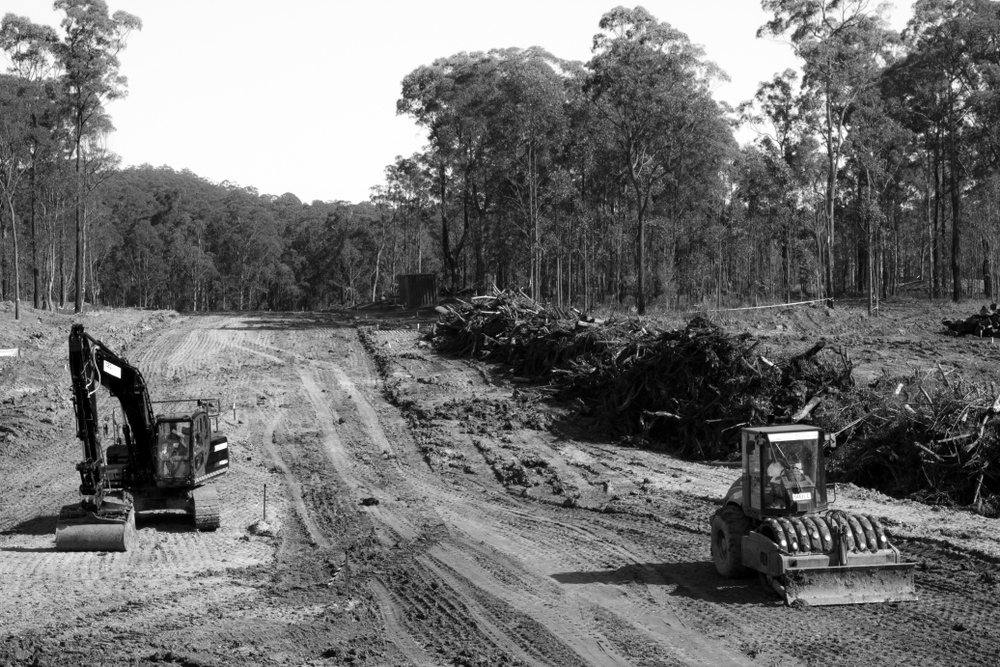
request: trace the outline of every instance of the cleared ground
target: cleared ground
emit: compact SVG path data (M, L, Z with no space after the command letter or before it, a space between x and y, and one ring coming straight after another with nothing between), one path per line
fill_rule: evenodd
M76 495L79 447L74 435L65 352L70 318L32 312L0 336L0 348L20 346L24 356L0 365L0 664L367 665L995 665L1000 647L1000 613L995 604L1000 578L1000 546L995 520L891 499L853 486L838 489L839 505L879 515L908 559L916 562L917 603L786 609L754 580L732 582L717 577L709 555L708 520L736 472L595 440L574 413L544 408L539 392L505 384L477 363L439 357L420 339L415 320L292 314L186 316L132 311L85 315L77 320L142 370L156 400L203 395L221 397L232 452L232 472L219 483L223 526L214 533L194 533L174 518L140 521L137 548L127 554L54 552L55 512ZM939 314L909 307L879 320L815 309L728 322L736 330L748 329L775 345L807 345L821 335L857 351L865 375L886 367L934 368L978 374L999 355L989 342L939 337ZM253 531L265 514L268 523L278 530L274 537Z

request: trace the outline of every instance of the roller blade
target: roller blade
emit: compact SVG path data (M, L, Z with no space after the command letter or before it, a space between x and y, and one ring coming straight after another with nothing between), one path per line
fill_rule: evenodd
M79 504L65 505L61 510L55 533L55 546L57 551L127 551L134 545L136 534L134 509L109 516L82 509Z
M789 606L798 603L815 606L912 601L917 599L914 587L913 562L866 566L840 566L818 569L800 570L788 573L776 588Z

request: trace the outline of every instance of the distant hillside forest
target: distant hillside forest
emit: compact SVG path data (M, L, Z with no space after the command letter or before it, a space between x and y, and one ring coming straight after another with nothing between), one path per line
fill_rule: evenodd
M455 54L416 68L403 79L396 109L427 131L424 151L395 159L367 202L301 202L292 194L277 196L163 167L125 167L104 145L112 126L104 105L127 92L117 57L142 22L123 11L110 16L103 0L56 0L64 15L59 31L8 13L0 25L0 45L12 67L0 80L0 298L48 309L68 302L193 310L323 309L391 296L398 274L435 273L442 288L451 291L517 287L537 299L585 309L601 305L636 309L717 307L865 294L874 314L880 300L910 287L932 297L995 296L1000 245L1000 3L983 0L917 0L906 30L897 34L869 0L761 0L769 19L757 35L785 40L800 59L801 71L786 70L761 83L754 98L732 110L712 97L724 74L680 31L641 8L615 8L600 18L589 63L564 61L538 47ZM733 138L737 127L753 128L756 138L742 147ZM316 163L350 156L317 156Z

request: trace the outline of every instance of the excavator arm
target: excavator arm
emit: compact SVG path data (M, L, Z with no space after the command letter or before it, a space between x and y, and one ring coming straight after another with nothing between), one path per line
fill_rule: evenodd
M153 443L155 436L155 420L145 381L140 372L98 340L85 332L83 325L73 324L69 339L69 361L78 436L82 444L82 459L76 467L80 475L80 502L62 507L56 529L56 549L75 551L126 551L135 538L135 509L132 496L126 489L149 482L153 474ZM97 392L103 386L119 401L125 420L122 432L128 463L109 466L105 458L99 422Z
M125 473L131 483L146 481L154 467L151 459L153 451L152 443L155 437L155 420L145 381L140 371L110 349L99 340L86 333L82 324L74 324L71 330L69 341L69 359L78 436L83 446L83 458L77 467L81 475L81 496L95 496L96 506L100 505L100 496L107 483L97 404L97 391L103 385L119 402L126 421L123 432L129 463Z

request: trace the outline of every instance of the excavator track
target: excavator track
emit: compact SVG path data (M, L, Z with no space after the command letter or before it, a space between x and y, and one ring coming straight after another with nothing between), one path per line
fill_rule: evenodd
M191 490L194 509L194 520L196 529L200 531L215 531L220 525L220 501L217 489L214 484L208 484Z

